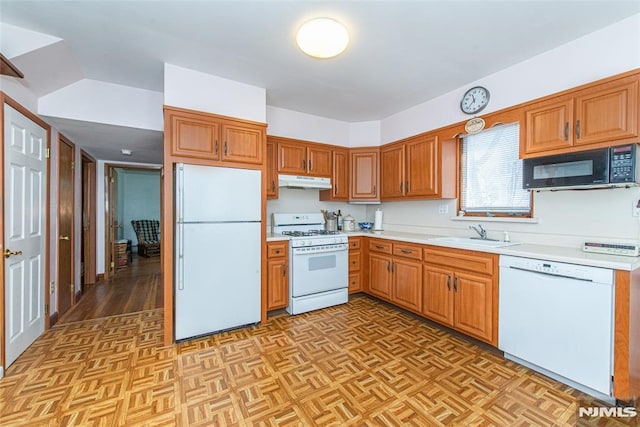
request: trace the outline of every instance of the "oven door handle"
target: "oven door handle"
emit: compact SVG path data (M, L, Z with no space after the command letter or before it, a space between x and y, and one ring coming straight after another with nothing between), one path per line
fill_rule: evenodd
M305 252L295 250L298 249L304 249L302 248L294 248L294 252L293 250L295 256L311 256L332 253L344 252L348 251L348 246L343 247L345 248L338 248L319 251L315 252L313 251Z

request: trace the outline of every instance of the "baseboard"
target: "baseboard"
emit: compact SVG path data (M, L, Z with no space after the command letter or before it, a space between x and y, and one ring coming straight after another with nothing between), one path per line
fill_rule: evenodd
M96 282L100 282L104 280L104 273L101 273L96 275Z
M59 317L58 312L54 312L50 317L50 327L51 327L55 325L59 319Z

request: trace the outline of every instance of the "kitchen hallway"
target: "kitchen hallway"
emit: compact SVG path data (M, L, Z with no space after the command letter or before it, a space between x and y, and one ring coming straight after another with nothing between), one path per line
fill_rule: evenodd
M399 425L433 426L442 425L552 426L577 425L577 405L594 402L587 395L502 358L497 352L478 345L370 297L356 296L347 304L294 316L279 314L264 325L236 330L163 348L162 308L56 325L44 334L9 368L0 384L0 426L62 425L176 426L273 425L367 425L376 426ZM610 418L611 424L602 419L598 425L623 425L619 419Z

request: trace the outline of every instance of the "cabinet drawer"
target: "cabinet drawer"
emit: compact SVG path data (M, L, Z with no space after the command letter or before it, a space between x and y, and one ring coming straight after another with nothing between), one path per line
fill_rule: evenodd
M361 247L361 239L357 237L353 238L349 238L348 241L349 246L349 250L359 250Z
M267 244L267 257L270 258L283 257L287 254L288 241L282 241L280 242L271 242Z
M362 290L361 281L361 273L357 272L349 274L348 291L350 293L358 292Z
M397 242L393 244L393 255L418 260L422 260L422 246L420 245L401 242Z
M490 275L494 274L494 265L497 255L480 253L480 252L461 250L444 250L439 248L429 247L425 247L423 250L424 261L428 263L442 265L458 269L472 271L478 273Z
M358 252L350 252L349 255L349 272L351 272L360 271L361 267L361 252L357 251Z
M388 241L378 240L371 240L370 239L368 248L370 252L376 252L381 253L392 254L392 243Z

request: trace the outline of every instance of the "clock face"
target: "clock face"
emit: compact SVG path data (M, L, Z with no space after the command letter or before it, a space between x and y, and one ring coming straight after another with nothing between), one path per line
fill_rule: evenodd
M489 101L490 96L489 92L486 88L479 86L470 89L466 92L461 101L460 107L463 112L467 114L473 114L477 113L486 107Z

